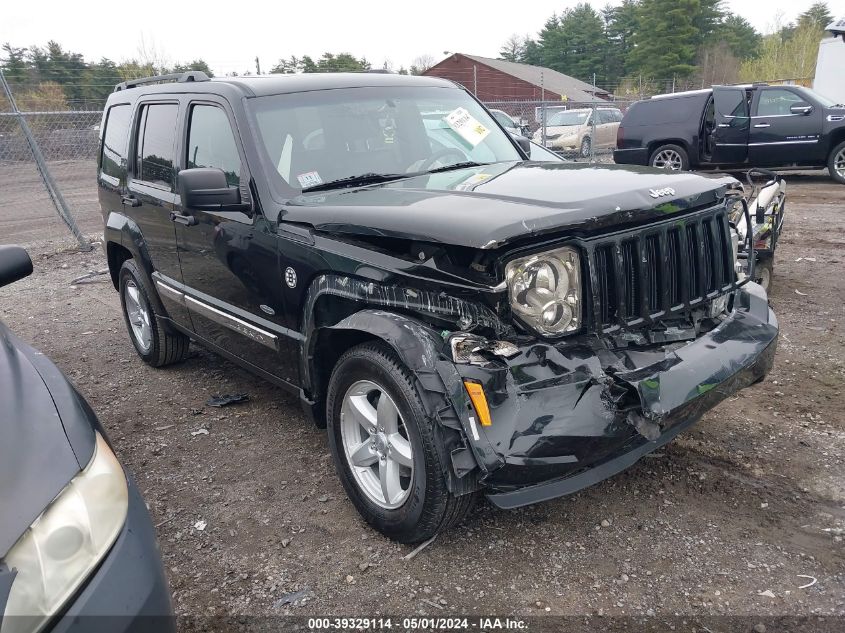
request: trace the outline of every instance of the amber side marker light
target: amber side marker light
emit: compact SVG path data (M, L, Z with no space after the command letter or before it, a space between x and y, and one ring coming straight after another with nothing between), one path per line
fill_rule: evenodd
M488 405L484 391L480 383L467 380L464 380L464 385L478 416L480 422L482 426L491 426L492 422Z

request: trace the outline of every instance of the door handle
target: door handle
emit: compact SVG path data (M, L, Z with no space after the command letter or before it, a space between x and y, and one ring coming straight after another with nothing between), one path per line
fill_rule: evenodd
M192 215L187 215L175 212L171 212L170 217L171 221L182 224L188 226L193 226L197 224L196 218Z
M770 127L770 124L768 123L759 123L754 125L755 128L766 128Z
M123 204L132 207L137 207L141 206L141 202L138 198L133 195L122 195L121 200Z
M730 124L726 123L721 123L717 124L718 129L719 128L726 128L730 127Z

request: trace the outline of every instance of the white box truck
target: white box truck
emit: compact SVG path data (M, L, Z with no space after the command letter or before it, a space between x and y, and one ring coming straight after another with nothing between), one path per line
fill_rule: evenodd
M816 92L838 103L845 103L845 17L829 25L826 29L834 35L820 42L813 88ZM842 38L843 42L838 40L838 36Z

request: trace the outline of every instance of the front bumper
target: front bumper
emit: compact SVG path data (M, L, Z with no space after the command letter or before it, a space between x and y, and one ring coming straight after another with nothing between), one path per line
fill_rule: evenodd
M546 144L547 149L555 151L574 151L580 147L580 140L576 137L569 137L565 139L547 139Z
M493 425L480 428L464 398L466 432L491 503L504 508L517 507L569 494L618 473L666 443L731 394L762 379L772 367L778 335L778 323L760 286L749 283L735 293L733 310L717 327L690 342L637 348L611 349L594 343L553 345L539 341L520 347L520 354L495 368L453 364L454 374L441 365L440 373L460 411L463 378L482 382L489 406Z
M129 481L129 503L126 524L106 557L50 630L54 633L118 633L122 632L141 633L168 633L176 631L168 586L164 573L152 523L144 502L134 483Z

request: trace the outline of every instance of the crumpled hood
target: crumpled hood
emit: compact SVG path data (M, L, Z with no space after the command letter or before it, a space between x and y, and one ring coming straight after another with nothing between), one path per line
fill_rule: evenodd
M67 428L61 417L74 413L73 405L80 406L72 388L62 376L61 384L55 384L56 376L61 377L59 370L44 356L18 339L0 321L0 560L5 556L10 548L37 517L90 459L93 451L94 433L90 423L84 426L85 419L68 421Z
M706 176L685 172L669 172L645 167L554 163L508 162L441 173L416 176L384 184L302 195L288 202L282 212L282 220L309 224L322 231L345 234L390 236L479 248L491 248L527 237L561 231L586 232L647 222L718 202L737 181L729 176Z

